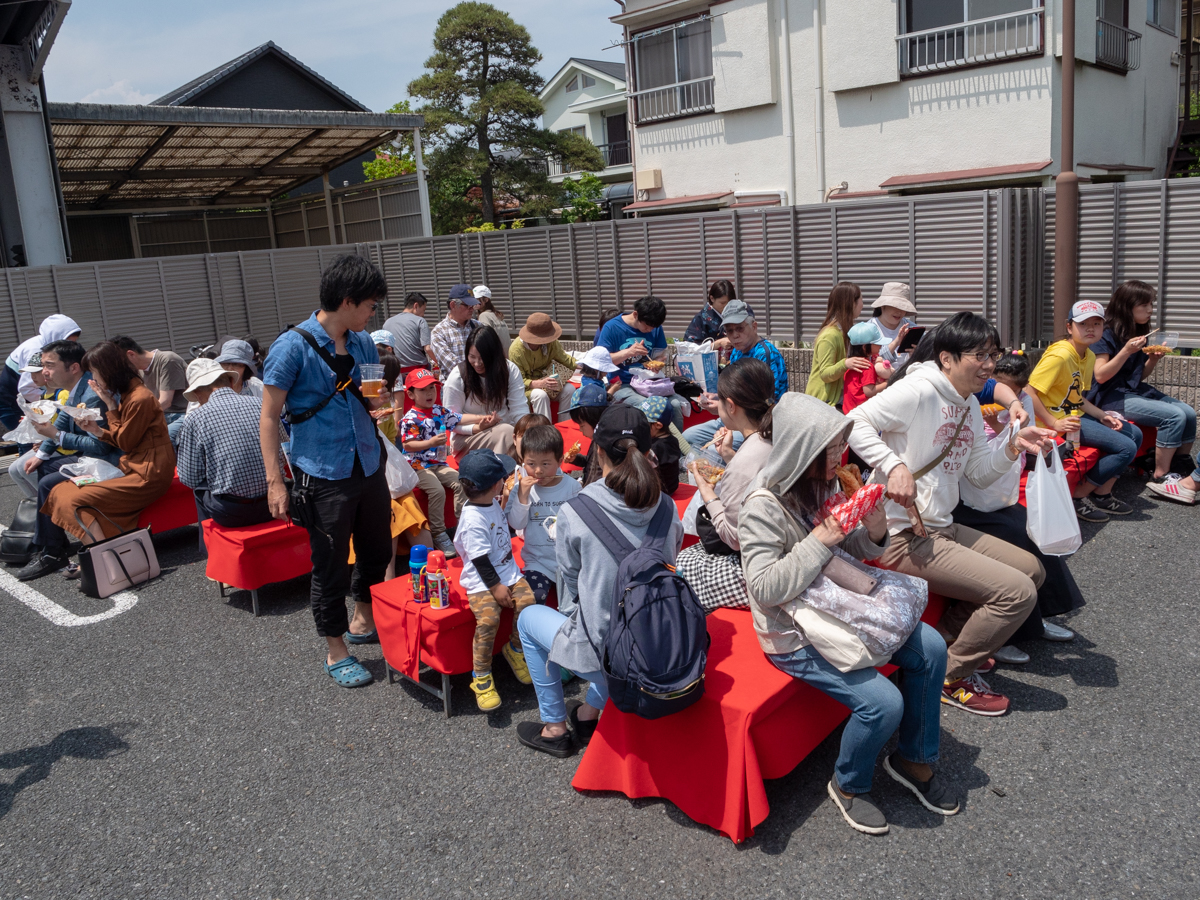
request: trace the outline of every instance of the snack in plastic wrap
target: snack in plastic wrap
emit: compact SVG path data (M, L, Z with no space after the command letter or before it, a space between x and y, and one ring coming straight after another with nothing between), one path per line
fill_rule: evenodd
M1170 352L1170 348L1163 344L1147 345L1143 348L1143 352L1149 355L1165 355Z
M695 470L695 477L704 481L711 485L715 485L721 480L725 471L725 461L713 447L694 448L685 457L683 463L684 469L690 471Z
M881 501L885 493L885 487L880 484L870 484L859 489L853 495L828 509L827 514L834 517L844 532L848 533L858 526L864 517L872 512Z
M60 404L59 409L68 416L77 421L92 421L99 422L101 414L99 409L88 407L83 404L79 404L76 406L70 406Z
M654 373L660 373L666 367L666 362L662 360L652 359L645 361L641 366L648 371Z

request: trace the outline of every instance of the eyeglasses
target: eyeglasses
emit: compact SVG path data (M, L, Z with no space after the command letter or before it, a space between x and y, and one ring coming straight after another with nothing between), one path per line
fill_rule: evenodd
M848 448L848 443L844 440L835 445L829 445L825 452L827 460L839 460Z
M998 362L1004 355L1001 351L989 352L977 351L962 354L965 357L971 359L978 363L983 363L990 359L994 363Z

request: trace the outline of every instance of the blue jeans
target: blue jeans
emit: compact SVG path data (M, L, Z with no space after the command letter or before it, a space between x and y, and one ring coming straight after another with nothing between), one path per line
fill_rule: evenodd
M1131 420L1143 426L1151 426L1157 429L1156 446L1160 448L1176 448L1193 442L1196 434L1197 416L1195 409L1185 402L1169 396L1154 399L1133 395L1127 395L1124 404L1124 414Z
M938 758L940 742L940 712L947 653L945 641L934 628L922 622L890 661L903 671L899 689L874 667L842 673L822 657L811 645L789 654L767 655L768 659L783 672L806 682L849 708L852 713L843 732L839 754L835 766L835 783L846 793L858 794L870 792L877 755L893 733L899 728L898 752L903 759L916 763L932 763Z
M612 399L632 406L639 406L647 398L640 394L628 385L624 385L615 392ZM666 398L672 406L673 414L673 422L678 429L683 430L683 405L689 402L686 398L675 393Z
M541 718L544 723L555 724L567 720L560 666L548 660L548 654L556 635L567 618L562 613L545 606L535 605L524 608L518 619L517 626L526 661L536 693ZM607 684L603 672L577 672L579 676L590 683L585 702L598 709L603 709L608 697Z
M685 440L694 447L698 449L712 441L716 433L722 425L719 419L714 420L695 425L687 429L683 433ZM741 447L745 437L739 432L733 431L733 447L735 451Z
M1095 448L1101 452L1101 458L1088 474L1086 479L1094 486L1100 486L1123 473L1135 457L1142 440L1142 434L1135 424L1125 423L1120 431L1115 431L1087 414L1081 417L1080 445Z

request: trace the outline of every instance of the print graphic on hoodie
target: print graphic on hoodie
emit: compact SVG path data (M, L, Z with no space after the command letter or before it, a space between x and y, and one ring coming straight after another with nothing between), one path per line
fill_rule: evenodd
M948 474L960 471L974 444L974 434L969 419L959 432L954 446L947 455L942 464L943 470ZM970 406L954 407L943 407L943 414L948 415L948 420L937 429L933 441L933 449L939 455L954 436L963 415L969 412Z

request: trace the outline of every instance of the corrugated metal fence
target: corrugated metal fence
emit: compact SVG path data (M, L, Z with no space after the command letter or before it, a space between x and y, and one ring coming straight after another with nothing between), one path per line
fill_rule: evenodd
M911 283L923 323L934 323L961 309L975 310L996 321L1008 345L1048 338L1053 240L1053 193L1036 189L1006 189L580 224L487 233L4 270L0 306L0 347L11 347L51 312L68 312L83 325L85 342L126 331L147 345L185 349L224 334L252 334L267 342L285 325L303 320L315 306L321 268L338 252L358 252L382 265L391 291L377 321L399 310L405 293L416 290L429 297L431 321L444 315L444 299L454 282L487 283L506 318L518 325L533 311L549 312L569 334L591 337L603 308L629 308L638 297L651 292L668 303L667 333L679 336L704 301L707 284L721 277L734 279L740 295L754 305L767 332L777 340L809 341L820 325L830 287L839 279L858 282L869 301L889 279ZM1083 188L1080 267L1083 295L1105 300L1115 281L1138 276L1160 285L1160 325L1181 332L1181 345L1200 346L1200 178Z

